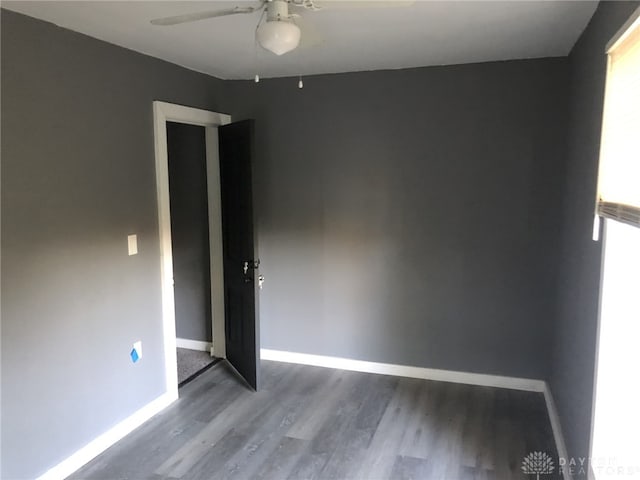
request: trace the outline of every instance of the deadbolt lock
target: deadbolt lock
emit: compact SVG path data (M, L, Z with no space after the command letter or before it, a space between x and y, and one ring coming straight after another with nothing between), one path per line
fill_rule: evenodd
M243 273L246 275L248 272L249 268L256 269L258 269L260 264L260 260L258 259L259 260L245 261L243 264Z

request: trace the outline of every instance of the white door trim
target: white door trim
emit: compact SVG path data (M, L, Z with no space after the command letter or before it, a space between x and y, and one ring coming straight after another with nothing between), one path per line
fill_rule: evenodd
M213 352L216 356L225 357L224 330L224 308L222 254L222 231L221 220L219 164L217 144L217 127L232 122L229 115L158 101L153 101L154 121L155 157L160 247L163 333L164 343L166 390L171 396L177 398L178 392L176 349L175 309L173 279L169 185L166 121L169 121L206 127L207 157L207 182L209 206L210 250L211 271Z

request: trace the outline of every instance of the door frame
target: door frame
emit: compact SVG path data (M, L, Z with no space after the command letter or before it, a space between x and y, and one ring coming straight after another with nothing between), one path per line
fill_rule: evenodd
M163 339L164 346L166 390L177 398L178 390L176 347L175 305L171 234L169 179L166 122L174 122L205 127L208 210L212 315L212 345L211 354L225 359L225 326L224 293L220 177L217 127L231 123L230 115L159 101L153 101L156 182L160 249Z

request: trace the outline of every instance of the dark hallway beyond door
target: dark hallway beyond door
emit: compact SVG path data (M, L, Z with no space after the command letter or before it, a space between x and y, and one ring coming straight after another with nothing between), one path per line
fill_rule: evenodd
M178 338L209 342L212 338L211 313L211 295L209 233L207 194L205 127L167 122L167 130L171 227L176 323L176 333Z

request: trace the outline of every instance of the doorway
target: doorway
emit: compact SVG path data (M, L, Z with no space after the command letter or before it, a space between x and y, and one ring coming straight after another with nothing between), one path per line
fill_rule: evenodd
M174 280L178 381L179 388L213 364L215 358L212 353L212 315L208 204L206 173L206 150L205 127L175 122L166 122L169 177L171 232Z
M225 321L222 258L222 229L220 199L220 183L218 141L218 127L230 123L231 118L227 115L168 103L153 101L156 161L156 176L160 239L162 298L163 328L166 386L167 391L174 400L178 397L178 386L176 309L178 305L174 293L175 280L185 282L175 277L180 275L181 266L174 267L172 236L169 154L168 142L169 138L167 124L170 129L189 131L188 135L199 136L204 129L204 136L206 192L206 210L208 237L209 266L198 269L200 277L208 270L209 274L209 292L204 292L200 286L199 299L193 303L199 305L198 316L209 315L212 337L208 354L225 359ZM193 342L189 346L202 348L199 340L187 339ZM208 297L209 306L201 304ZM177 285L176 292L181 290ZM195 131L188 127L196 127ZM199 235L204 235L201 229ZM204 248L201 243L200 250Z

